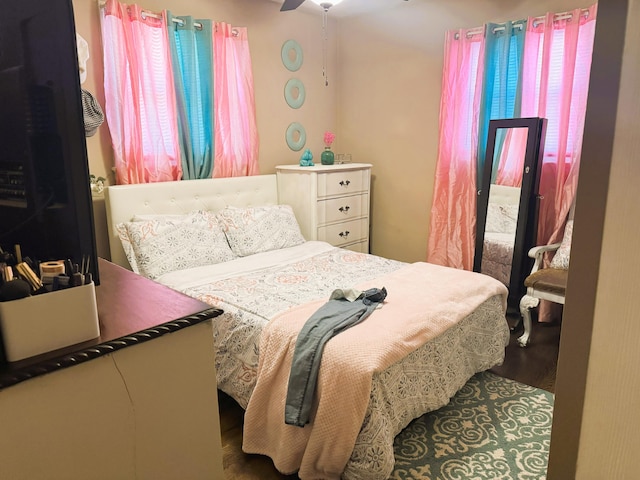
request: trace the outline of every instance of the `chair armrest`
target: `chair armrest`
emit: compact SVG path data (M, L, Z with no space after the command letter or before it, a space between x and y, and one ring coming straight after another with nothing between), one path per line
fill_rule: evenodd
M531 258L535 259L534 264L531 271L531 274L535 273L541 266L542 264L543 257L546 252L555 251L560 247L561 243L548 244L550 245L538 246L534 247L529 250L528 255Z

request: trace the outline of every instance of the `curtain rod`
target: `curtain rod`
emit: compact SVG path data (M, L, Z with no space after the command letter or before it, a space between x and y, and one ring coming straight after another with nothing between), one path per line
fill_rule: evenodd
M562 12L554 14L553 22L567 19L572 18L572 14L569 12ZM468 31L465 37L469 38L475 35L483 34L485 30L485 27L478 27ZM491 31L494 33L505 30L505 26L497 26ZM533 26L536 27L538 20L543 20L546 16L540 16L534 18ZM588 19L589 13L589 9L583 9L581 13ZM512 26L515 28L522 28L524 23L517 23ZM459 39L459 34L455 34L455 39Z
M144 10L142 10L142 14L141 15L144 20L147 16L148 17L154 18L160 20L162 19L162 15L150 11ZM175 18L170 19L175 23L181 26L183 26L185 22L181 19L173 17ZM203 27L201 23L197 22L192 23L196 29L202 30Z
M558 21L572 18L572 16L573 16L571 12L562 12L554 15L553 21ZM590 17L589 16L589 9L582 9L581 14L586 18ZM534 19L533 26L535 27L537 26L537 22L538 20L542 20L546 17L542 16L539 16L541 17L535 17Z
M146 16L160 20L162 19L162 15L151 11L146 10L142 10L142 14L143 20ZM177 18L172 18L173 22L182 26L184 25L184 20ZM98 5L100 9L105 7L106 0L98 0ZM203 28L202 24L198 22L194 22L194 27L200 30ZM236 28L232 28L232 36L238 36L239 32Z
M143 20L147 17L154 18L160 20L162 19L162 15L144 9L142 11L141 9L142 15ZM177 18L172 18L172 21L180 25L184 25L184 20ZM100 9L104 8L106 4L106 0L98 0L98 5ZM199 29L202 29L202 24L198 22L194 22L194 26Z
M507 28L504 26L496 26L492 31L494 34L499 31L503 31ZM524 24L522 23L515 23L514 25L513 23L513 28L517 28L521 30L524 26Z

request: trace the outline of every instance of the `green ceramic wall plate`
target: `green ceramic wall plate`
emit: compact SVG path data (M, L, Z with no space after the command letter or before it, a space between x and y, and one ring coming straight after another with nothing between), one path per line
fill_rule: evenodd
M281 54L282 61L284 65L288 70L292 71L296 71L302 66L303 60L303 53L302 49L300 45L296 40L291 39L286 41L285 41L282 47Z
M304 84L300 80L295 78L291 78L285 85L284 94L287 104L292 108L297 109L301 107L304 103L306 94Z
M291 150L296 151L301 150L304 146L306 142L306 132L303 126L298 122L292 122L288 127L286 131L286 140L287 144Z

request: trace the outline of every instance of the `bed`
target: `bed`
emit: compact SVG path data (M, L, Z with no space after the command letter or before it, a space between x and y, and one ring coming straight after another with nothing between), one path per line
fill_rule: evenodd
M218 387L246 409L243 450L270 456L281 473L298 473L301 478L387 479L394 467L393 439L412 419L444 405L474 374L502 363L509 333L505 317L506 287L485 275L421 263L409 264L337 248L323 242L290 242L295 237L295 225L288 225L291 210L278 205L276 175L262 175L251 177L201 180L109 187L105 195L112 262L136 270L130 263L131 247L122 238L124 226L142 234L138 238L148 238L149 229L133 223L174 222L171 216L200 215L218 218L229 216L225 231L228 242L243 251L232 259L203 250L204 261L181 268L185 259L155 262L150 270L152 279L220 308L225 312L213 322ZM312 421L303 428L284 424L281 408L284 395L282 385L286 370L273 365L290 366L291 345L298 329L335 288L364 288L381 285L390 289L385 305L365 321L334 337L324 348ZM266 236L253 243L229 233L247 218L247 210L256 215L277 210L279 226L285 225L286 236ZM358 381L364 392L352 393L348 387L353 382L351 364L359 364L376 350L384 350L381 361ZM195 241L210 241L206 235L193 235L190 224L182 235ZM393 348L387 348L379 337L402 336ZM348 352L347 358L333 360L336 351ZM156 254L137 257L146 263ZM169 246L184 241L172 237ZM450 284L454 287L445 292L444 285ZM423 320L428 308L429 323Z
M499 280L508 287L510 283L511 272L520 197L520 187L515 187L492 184L490 188L489 200L487 210L482 258L481 272Z

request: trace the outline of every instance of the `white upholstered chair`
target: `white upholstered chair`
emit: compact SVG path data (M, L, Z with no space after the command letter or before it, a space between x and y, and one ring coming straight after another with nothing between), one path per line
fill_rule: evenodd
M533 258L534 262L531 272L525 279L525 284L527 291L520 301L520 311L523 321L524 333L516 340L521 347L525 347L529 344L532 328L531 309L538 306L540 300L546 300L564 305L570 255L570 250L573 227L573 220L568 220L566 225L562 242L554 244L533 247L528 253L529 257ZM542 268L544 255L548 252L556 252L548 268Z

